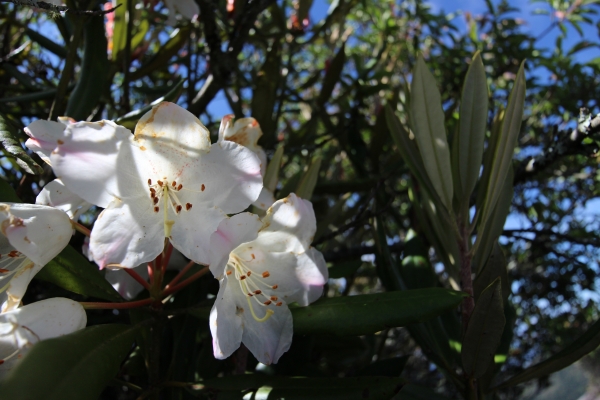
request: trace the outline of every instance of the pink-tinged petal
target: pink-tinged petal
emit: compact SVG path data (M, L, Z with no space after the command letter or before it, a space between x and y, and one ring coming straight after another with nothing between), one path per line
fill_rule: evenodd
M306 293L303 297L303 299L294 299L300 305L307 305L315 301L321 297L323 293L323 286L327 283L329 276L328 269L324 258L321 252L312 247L305 253L309 260L306 264L297 274L299 278L304 284L307 289ZM317 268L318 272L314 270L313 265Z
M256 155L246 148L235 143L226 141L213 144L208 154L202 156L197 169L186 170L184 179L192 185L187 188L201 194L202 201L216 206L222 209L225 213L230 214L242 211L257 199L262 189L262 178L260 170L260 163Z
M121 296L128 300L134 299L144 289L143 286L122 269L107 269L106 272L105 278L115 289ZM144 279L148 280L148 270L147 265L142 265L134 268L134 271Z
M77 220L80 215L88 210L92 205L67 189L63 182L59 179L55 179L47 184L36 198L36 204L50 206L63 211L73 220Z
M25 143L26 147L35 152L47 163L50 164L50 156L52 152L60 143L64 141L66 125L60 122L56 122L43 120L37 120L25 128L25 132L30 138Z
M8 238L10 245L36 263L43 266L62 251L69 241L72 235L72 228L70 219L63 211L50 207L38 205L10 203L0 203L0 225L2 233Z
M192 207L189 212L183 211L175 219L170 238L174 247L187 257L196 262L202 264L208 264L210 261L210 237L217 229L219 225L227 216L217 207L206 208Z
M227 280L220 281L220 288L210 314L210 319L209 324L213 340L213 350L215 358L220 359L224 359L230 356L240 346L242 339L242 320L237 312L244 312L239 310L234 297L229 294L227 288L228 284Z
M210 150L210 134L204 125L191 113L175 104L167 102L162 102L154 107L140 119L135 128L134 140L139 147L145 147L149 153L156 154L151 161L157 171L163 171L168 168L174 168L183 167L189 159L205 153Z
M306 250L312 241L316 230L316 220L311 202L301 199L293 193L285 198L275 202L263 219L263 227L260 232L259 239L264 248L274 252L281 252L292 251L299 252L298 243ZM284 238L287 235L289 239ZM276 236L272 237L275 232Z
M92 230L90 241L90 251L94 259L101 269L112 264L127 268L133 268L143 263L154 260L163 249L164 241L164 234L162 214L152 212L150 203L145 199L138 199L130 204L116 199L100 214Z
M132 156L131 143L133 138L130 131L109 121L92 122L81 122L73 124L67 126L63 145L59 144L51 156L51 162L55 173L71 191L90 203L105 208L116 197L124 198L133 196L144 188L144 183L140 177Z
M224 271L225 266L228 260L230 252L243 243L249 242L255 239L262 224L256 215L248 213L242 213L233 216L222 221L219 225L217 231L213 233L210 239L210 270L216 278L220 278Z
M262 210L267 210L274 204L275 200L273 193L265 187L264 186L258 198L253 204L256 207Z

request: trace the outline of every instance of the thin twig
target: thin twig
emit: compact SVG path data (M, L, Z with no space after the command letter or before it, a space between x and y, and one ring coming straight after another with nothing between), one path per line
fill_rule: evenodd
M110 13L115 11L115 10L122 5L120 4L110 9L106 10L93 11L89 10L80 10L72 9L66 6L59 6L48 3L43 1L29 0L0 0L0 2L7 3L11 3L20 6L34 7L51 12L57 12L55 13L64 12L69 14L78 15L103 16Z

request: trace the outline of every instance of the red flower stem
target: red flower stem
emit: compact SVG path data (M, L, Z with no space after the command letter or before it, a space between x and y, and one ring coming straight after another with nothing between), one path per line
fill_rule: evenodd
M166 290L170 287L174 286L189 270L195 263L194 261L190 261L175 277L175 278L168 283L165 287Z
M150 286L148 282L140 276L137 272L132 269L128 268L124 268L125 272L126 272L139 283L146 289L149 291L150 290Z
M80 302L84 309L124 309L135 308L151 304L156 300L148 297L148 299L130 302L113 303L105 302Z
M78 231L88 237L90 237L91 233L91 230L86 227L75 221L71 220L71 223L74 229Z
M168 266L173 250L173 245L169 242L166 247L166 252L165 250L162 262L162 274L164 275Z
M185 280L178 284L165 289L162 293L162 297L165 297L172 293L180 290L193 282L204 275L209 271L209 267L205 265L205 267Z
M153 266L151 262L150 261L147 265L147 266L149 277L150 286L152 286L154 283L154 271Z

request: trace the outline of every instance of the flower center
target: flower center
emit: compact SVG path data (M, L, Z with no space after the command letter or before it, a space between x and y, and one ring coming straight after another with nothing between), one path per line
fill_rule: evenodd
M160 212L161 205L163 209L164 219L164 231L165 237L170 237L172 228L175 221L168 218L168 208L170 206L175 215L179 215L182 210L189 211L192 207L191 203L182 204L177 195L177 193L183 189L183 185L173 180L170 184L166 177L162 180L158 180L157 183L153 184L151 179L148 179L148 185L150 194L150 198L152 202L153 210L156 213Z
M33 262L16 250L13 250L6 254L0 254L0 286L0 293L3 293L9 287L11 279L22 270L33 264ZM6 283L2 285L5 280Z
M271 281L269 272L265 271L261 273L254 273L242 259L235 255L231 254L226 269L226 277L228 278L233 274L238 282L241 290L247 299L251 313L254 319L259 322L263 322L269 319L274 313L274 307L279 307L283 304L273 292L279 287ZM264 317L258 317L254 309L254 303L261 307L265 307L266 311Z

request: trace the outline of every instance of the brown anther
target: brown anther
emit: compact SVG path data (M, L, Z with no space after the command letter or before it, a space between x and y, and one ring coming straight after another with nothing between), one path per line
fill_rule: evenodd
M201 186L201 191L204 191L205 190L205 186L203 183Z
M150 188L150 192L154 195L156 194L156 190L154 188Z
M281 302L279 302L275 304L277 305L275 306L280 306L284 303Z
M242 280L246 279L246 275L241 275L240 278L240 280Z
M176 181L173 181L172 183L172 187L174 187L175 188L177 184Z
M2 365L5 361L6 360L0 360L0 365Z
M176 208L176 213L180 213L183 207L181 205L177 205Z
M255 255L253 254L251 254L252 259L255 259Z
M252 293L248 293L247 294L249 297L253 297L253 294Z
M190 203L186 203L186 210L188 210L188 211L192 208L192 204Z
M226 273L227 275L231 275L232 273L231 269L230 271L229 269Z
M150 179L148 179L148 185L152 185L152 180Z
M248 271L247 275L248 277L252 275L250 274L253 272L249 271Z
M159 207L157 206L154 207L154 212L159 212Z
M163 182L160 180L157 181L158 185L162 187L163 186Z
M273 284L272 289L274 289L274 290L278 288L278 287L277 283L276 285L274 285Z
M258 295L262 294L262 291L260 290L256 290L255 289L254 294Z
M273 301L277 301L278 299L278 297L276 296L272 296L269 298Z
M8 253L8 256L12 258L17 257L19 256L19 252L16 250L12 250L12 251Z
M268 300L263 303L265 305L270 305L272 303L271 300Z
M265 278L269 277L270 275L271 274L267 271L265 271L262 273L262 277Z
M0 267L0 273L6 273L10 271L6 269L1 269Z
M153 197L153 203L156 205L159 201L158 197Z
M182 189L183 185L181 184L180 183L177 187L177 189L178 191Z

